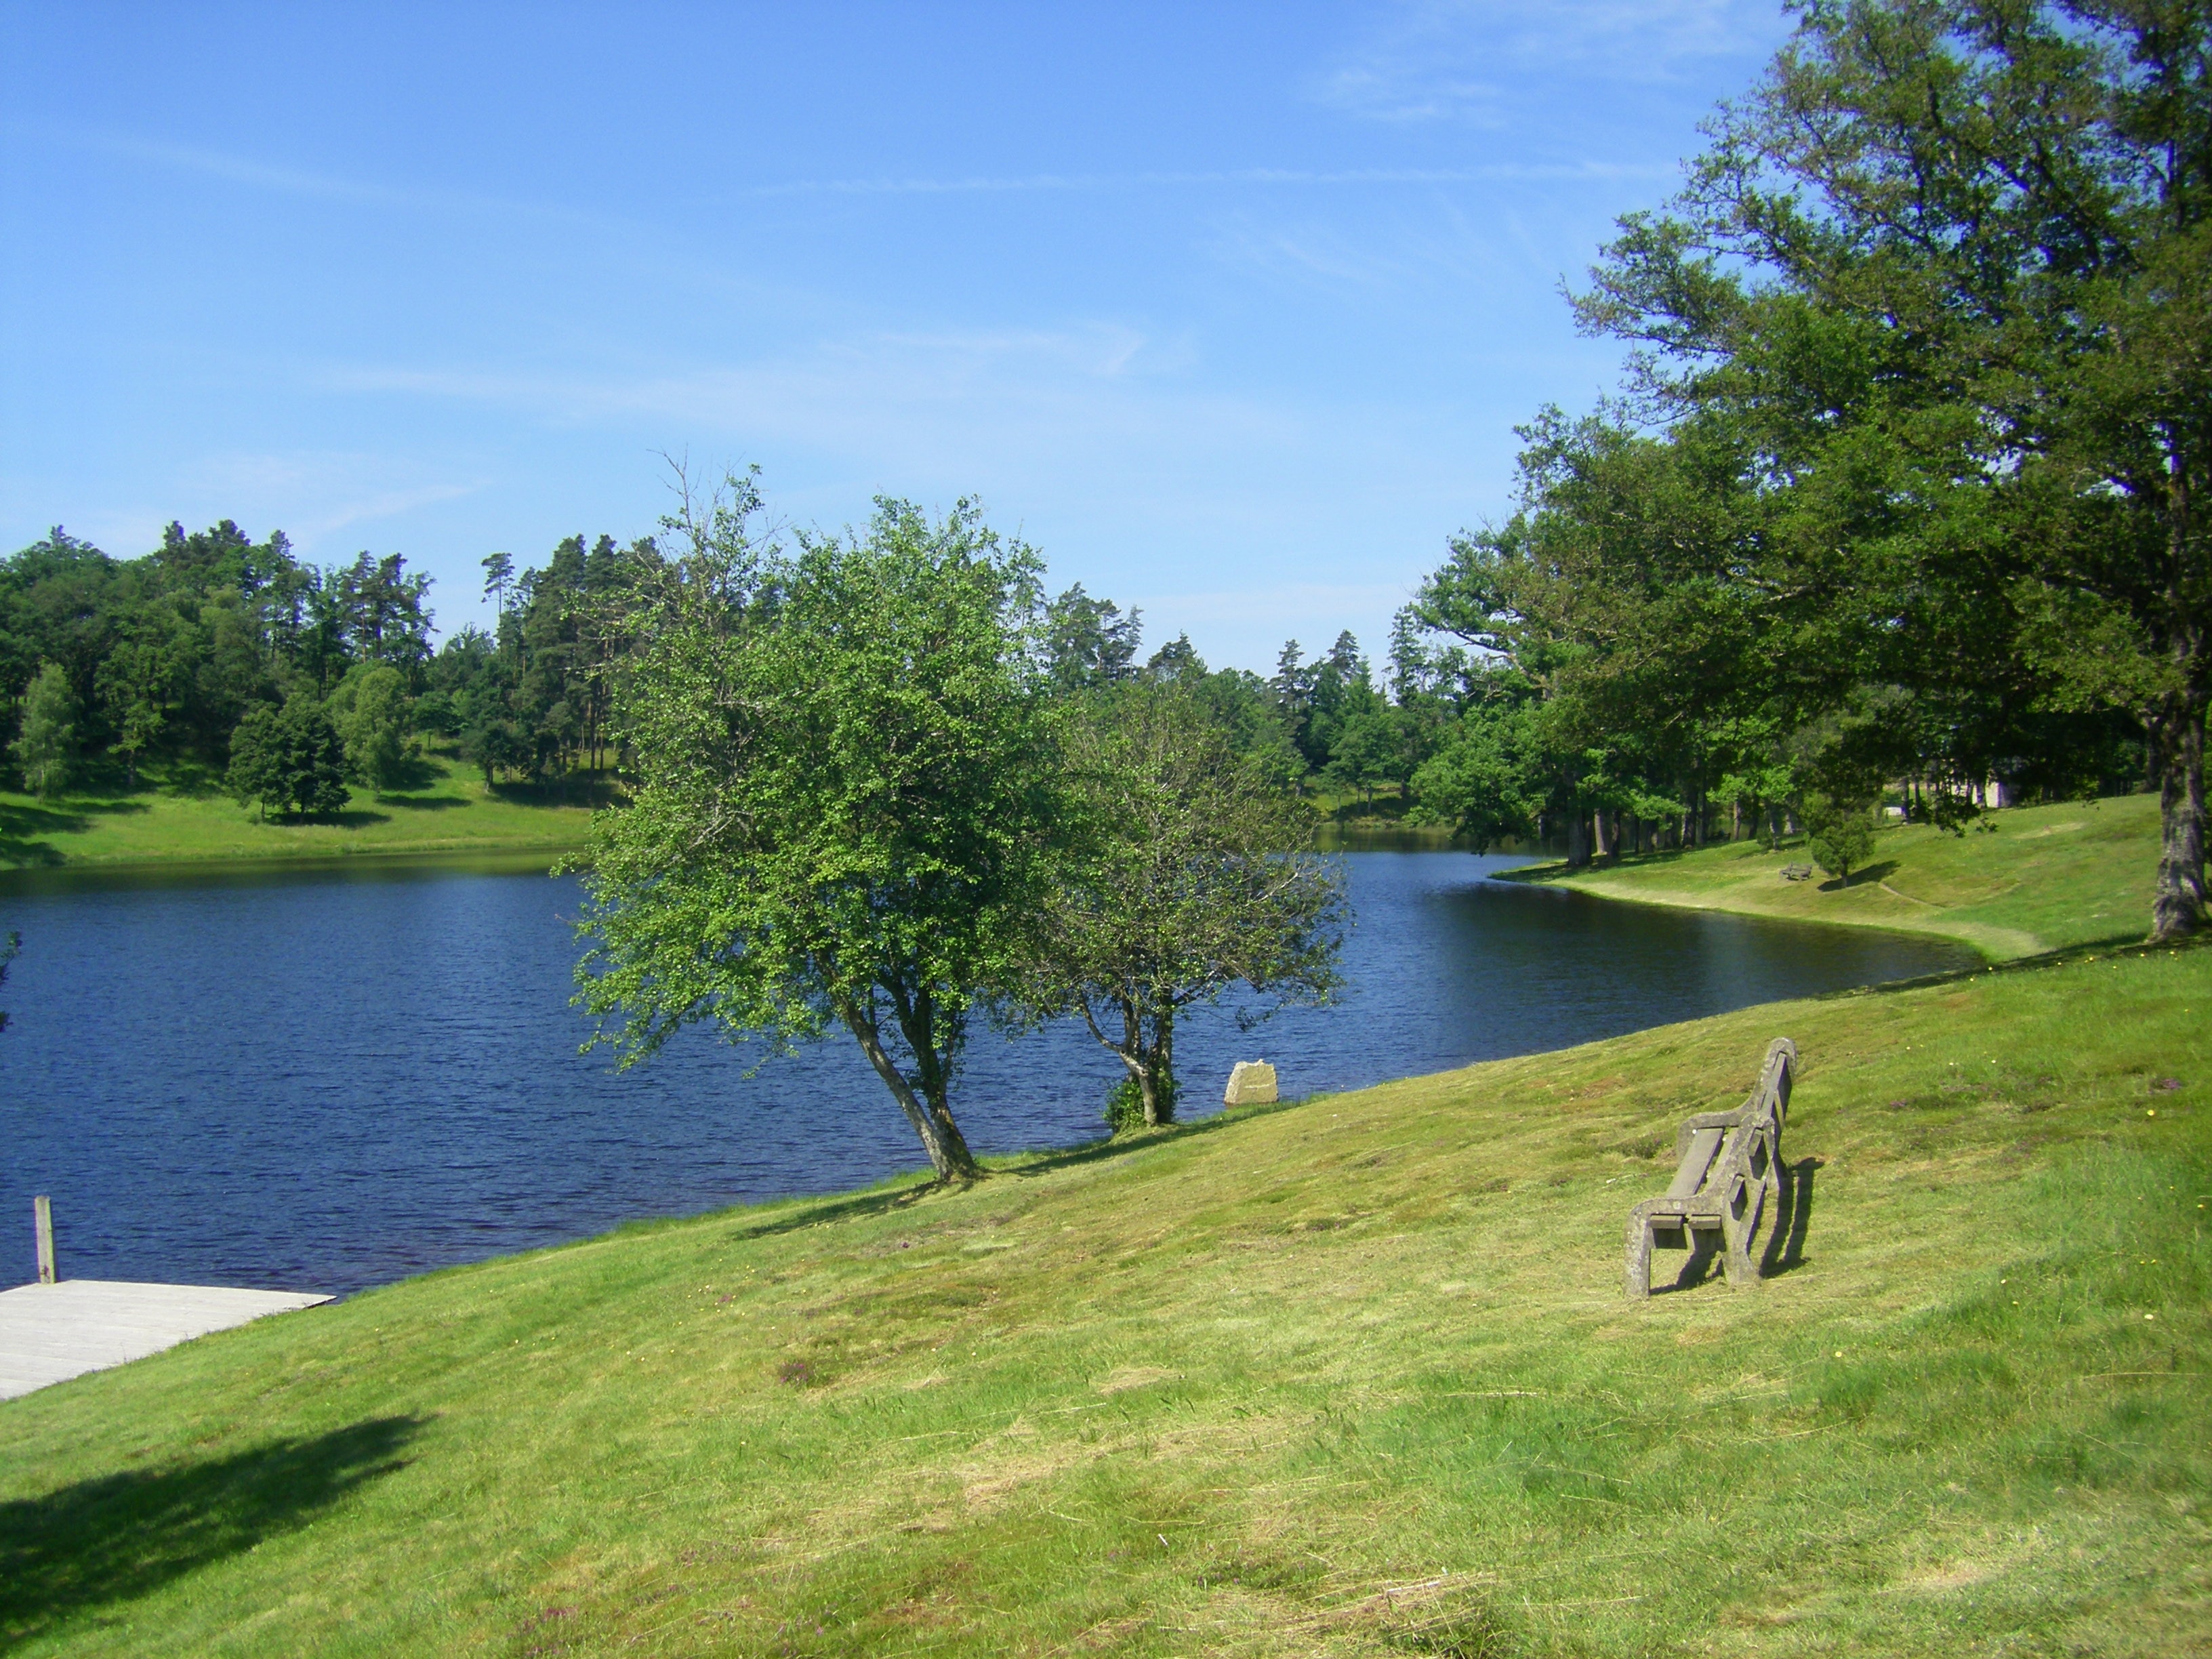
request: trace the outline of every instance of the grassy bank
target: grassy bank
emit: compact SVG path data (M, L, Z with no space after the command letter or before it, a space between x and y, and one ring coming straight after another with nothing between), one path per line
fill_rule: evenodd
M2171 1654L2212 1647L2207 1517L2212 1471L2209 951L2085 952L1942 983L1784 1005L1210 1122L1111 1147L1018 1161L969 1191L884 1190L677 1222L415 1280L0 1405L0 1645L19 1653L217 1653ZM1807 1061L1784 1149L1796 1196L1766 1283L1741 1293L1715 1282L1629 1304L1620 1293L1620 1228L1632 1201L1663 1188L1675 1121L1741 1096L1771 1036L1794 1035Z
M420 763L411 787L380 793L356 787L345 811L315 820L264 820L203 779L157 777L137 790L113 789L41 799L0 791L0 869L247 859L328 858L354 854L568 849L582 846L595 791L581 783L568 791L521 783L487 787L476 772L449 758L432 757Z
M1996 811L1984 827L1957 836L1924 826L1892 825L1879 830L1869 864L1845 884L1820 876L1796 883L1783 878L1784 867L1809 861L1802 836L1784 842L1776 852L1749 842L1639 856L1574 872L1559 863L1515 872L1512 878L1566 885L1613 898L1935 933L1961 940L1997 962L2075 945L2138 939L2148 933L2159 837L2158 802L2152 795Z

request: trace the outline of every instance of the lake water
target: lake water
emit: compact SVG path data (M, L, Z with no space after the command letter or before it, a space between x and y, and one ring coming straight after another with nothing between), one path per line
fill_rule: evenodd
M576 1051L586 1027L570 1003L574 881L481 867L364 866L201 872L196 878L15 877L0 891L0 927L21 930L25 948L0 999L11 1019L0 1043L0 1285L33 1277L31 1195L52 1195L63 1275L343 1291L496 1254L586 1236L626 1219L857 1186L923 1163L909 1127L848 1037L785 1059L733 1048L698 1029L628 1074ZM1351 992L1336 1007L1289 1012L1243 1035L1224 1009L1199 1010L1178 1035L1177 1060L1201 1111L1237 1058L1271 1058L1288 1096L1335 1090L1581 1042L1765 1001L1968 965L1966 951L1933 940L1621 904L1487 879L1512 859L1431 852L1349 854L1357 924L1346 955ZM980 1152L1070 1145L1094 1137L1118 1064L1079 1028L1060 1027L1013 1042L979 1030L954 1103L966 1134Z

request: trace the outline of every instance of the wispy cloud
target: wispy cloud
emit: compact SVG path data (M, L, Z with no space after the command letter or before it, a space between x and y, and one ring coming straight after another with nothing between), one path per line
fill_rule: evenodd
M726 193L728 200L810 195L919 195L1037 192L1109 192L1159 187L1254 186L1258 187L1427 186L1509 182L1555 182L1648 178L1672 173L1646 163L1589 160L1548 164L1500 163L1446 168L1399 167L1328 169L1266 168L933 178L893 177L803 179L761 184Z
M505 369L358 364L333 367L319 378L333 389L514 404L557 425L639 416L727 431L769 428L798 441L836 446L866 436L872 449L884 444L934 446L951 411L1004 411L999 444L1016 444L1043 418L1097 424L1111 409L1143 397L1137 388L1183 358L1181 344L1158 347L1141 331L1117 323L1099 323L1060 330L924 331L858 334L820 341L807 349L744 364L657 372L546 374Z
M427 476L421 465L402 458L347 452L222 453L201 459L179 483L185 495L236 504L223 510L267 519L269 527L281 526L302 550L327 556L335 551L340 532L478 493L490 481Z
M11 123L0 129L14 140L27 139L218 180L248 189L298 198L389 209L405 212L471 216L491 215L613 231L635 230L628 222L562 205L443 188L395 185L264 161L219 149L144 138L132 134L47 126L32 129Z
M1772 48L1784 29L1771 0L1550 0L1540 7L1504 0L1413 0L1395 9L1387 23L1319 80L1315 91L1322 101L1368 118L1402 124L1452 118L1492 127L1504 125L1514 107L1571 75L1586 88L1592 79L1639 83L1668 80L1717 58L1755 58Z

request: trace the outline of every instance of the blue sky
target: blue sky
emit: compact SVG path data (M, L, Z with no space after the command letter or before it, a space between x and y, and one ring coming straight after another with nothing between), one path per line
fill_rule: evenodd
M1044 552L1055 590L1071 581L1144 609L1151 645L1186 629L1209 662L1269 670L1285 636L1318 651L1346 626L1379 658L1391 613L1441 557L1446 536L1508 508L1516 424L1547 400L1581 410L1613 384L1619 349L1576 337L1558 289L1581 276L1617 215L1666 197L1709 109L1747 86L1787 31L1776 5L1707 0L1461 5L115 6L0 3L0 545L19 548L58 521L120 556L148 551L168 520L284 530L319 562L397 550L428 574L441 627L482 617L478 561L497 549L534 564L566 533L641 534L666 507L665 451L705 471L757 462L775 512L806 526L860 522L878 491L940 507L967 494Z

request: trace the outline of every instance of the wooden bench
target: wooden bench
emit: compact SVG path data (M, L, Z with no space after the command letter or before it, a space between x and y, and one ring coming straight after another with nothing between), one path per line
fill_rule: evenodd
M1756 1284L1759 1275L1752 1254L1770 1194L1779 1194L1779 1139L1785 1121L1797 1056L1793 1041L1779 1037L1770 1045L1758 1084L1743 1105L1734 1111L1694 1115L1678 1130L1676 1173L1665 1195L1638 1204L1629 1218L1626 1252L1626 1289L1631 1298L1650 1296L1651 1249L1662 1234L1671 1248L1695 1249L1698 1231L1719 1232L1726 1278L1739 1289Z
M1814 872L1814 866L1808 863L1796 863L1784 866L1780 873L1786 881L1796 882L1810 878Z

